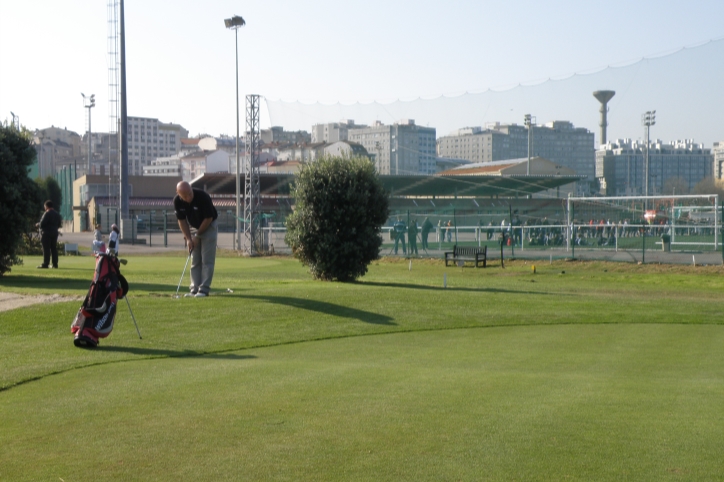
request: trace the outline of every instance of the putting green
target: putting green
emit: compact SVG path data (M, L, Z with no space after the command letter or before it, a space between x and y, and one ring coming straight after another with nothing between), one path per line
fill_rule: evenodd
M0 480L393 480L681 480L716 480L724 473L723 445L724 435L724 326L714 325L571 325L486 328L375 335L287 345L200 357L153 359L93 366L42 378L0 393ZM99 362L106 355L98 349Z

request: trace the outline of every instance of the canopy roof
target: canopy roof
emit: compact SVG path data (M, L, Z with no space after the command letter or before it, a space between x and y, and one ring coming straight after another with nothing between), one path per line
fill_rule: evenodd
M450 175L439 176L383 175L379 177L393 197L421 197L425 198L440 197L512 197L537 193L549 189L553 189L585 178L585 176L571 175ZM200 188L212 195L236 195L235 174L225 173L212 173L202 175L191 182L193 187ZM261 173L260 178L260 192L262 196L289 196L291 185L294 179L294 174ZM240 187L243 196L245 175L241 174Z

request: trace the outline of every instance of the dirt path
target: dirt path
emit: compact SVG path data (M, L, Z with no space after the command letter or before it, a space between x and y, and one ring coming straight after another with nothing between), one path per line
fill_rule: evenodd
M82 301L82 298L78 297L70 297L57 294L47 295L23 295L12 293L0 292L0 312L6 311L22 307L29 306L40 303L50 303L70 301Z

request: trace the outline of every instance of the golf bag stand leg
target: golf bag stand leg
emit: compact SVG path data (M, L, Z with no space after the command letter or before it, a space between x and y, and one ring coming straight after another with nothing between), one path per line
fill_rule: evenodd
M131 308L131 306L127 295L124 297L126 301L136 329L140 340L141 339L142 339L135 317Z

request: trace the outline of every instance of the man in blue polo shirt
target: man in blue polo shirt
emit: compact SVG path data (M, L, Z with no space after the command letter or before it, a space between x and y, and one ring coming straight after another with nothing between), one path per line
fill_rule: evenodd
M214 272L217 243L217 212L209 195L204 191L192 188L188 182L183 181L177 184L177 194L174 198L174 207L179 226L188 244L189 253L192 255L190 292L184 296L188 297L204 297L208 296Z

